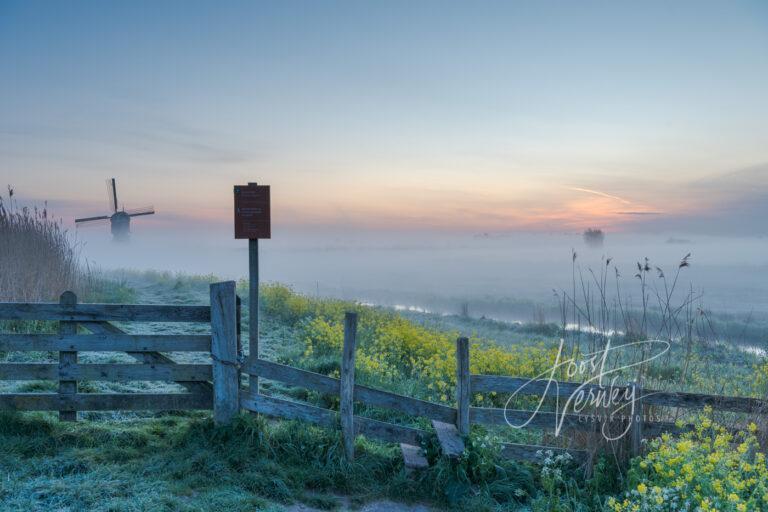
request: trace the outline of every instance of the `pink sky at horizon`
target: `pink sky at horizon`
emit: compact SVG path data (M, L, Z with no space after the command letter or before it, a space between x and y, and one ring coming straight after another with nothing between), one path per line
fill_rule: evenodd
M529 181L517 188L508 184L495 190L488 186L462 190L450 188L417 189L397 186L366 187L358 183L335 191L340 185L320 184L314 188L310 182L303 187L272 186L274 225L289 228L346 228L380 230L422 230L468 232L581 232L589 226L615 232L630 231L649 222L681 217L695 217L722 203L735 200L722 192L716 194L708 193L707 202L697 198L695 192L686 197L678 192L691 185L665 185L658 190L639 193L572 186L538 186ZM140 223L150 230L181 229L197 226L214 229L228 229L232 222L232 185L245 183L249 180L207 182L201 187L187 186L147 187L129 177L117 180L120 202L128 209L152 204L158 212L154 217L141 219ZM89 179L75 195L83 197L62 199L36 197L23 188L15 187L15 199L21 205L40 206L47 201L51 213L70 226L75 217L106 213L107 202L103 184ZM646 200L647 196L655 196L655 200Z

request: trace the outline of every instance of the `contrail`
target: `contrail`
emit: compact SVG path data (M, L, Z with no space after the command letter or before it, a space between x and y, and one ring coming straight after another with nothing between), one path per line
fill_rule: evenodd
M583 188L571 187L570 190L578 191L600 196L616 200L621 202L625 204L632 204L630 201L620 197L602 192L600 191Z

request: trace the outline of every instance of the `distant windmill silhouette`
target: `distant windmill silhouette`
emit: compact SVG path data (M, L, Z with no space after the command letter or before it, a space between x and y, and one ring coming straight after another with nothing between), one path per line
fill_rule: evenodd
M118 210L118 202L117 198L115 178L107 179L107 185L111 214L105 215L75 219L76 227L86 225L110 222L111 226L111 232L115 240L123 241L128 239L130 235L130 221L131 217L147 215L151 215L155 213L154 208L150 206L136 209L126 210L123 206L122 210Z

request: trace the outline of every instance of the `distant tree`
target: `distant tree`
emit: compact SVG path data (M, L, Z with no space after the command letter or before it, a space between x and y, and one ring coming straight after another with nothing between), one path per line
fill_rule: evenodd
M598 248L603 246L605 236L604 232L600 229L590 228L583 232L583 237L586 244L590 247Z

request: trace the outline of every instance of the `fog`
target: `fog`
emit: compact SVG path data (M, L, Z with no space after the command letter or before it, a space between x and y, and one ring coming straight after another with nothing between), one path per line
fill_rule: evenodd
M589 279L589 267L599 273L603 256L613 258L610 273L612 279L614 264L621 274L621 286L627 293L639 297L635 263L648 256L652 266L659 266L671 277L682 257L691 252L691 267L682 269L678 289L687 291L690 284L704 294L704 302L708 308L723 312L768 312L768 237L727 237L692 235L607 234L603 248L588 248L579 234L467 234L281 230L273 229L273 239L259 241L261 281L285 283L304 293L355 299L375 303L450 310L453 302L471 299L552 301L553 289L571 288L571 250L575 250L585 278ZM85 259L104 269L150 269L199 274L214 274L223 278L246 278L248 261L247 240L234 240L230 228L209 230L162 232L136 229L129 244L112 242L106 229L79 230L78 236ZM655 269L650 280L657 279Z

